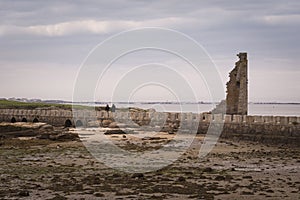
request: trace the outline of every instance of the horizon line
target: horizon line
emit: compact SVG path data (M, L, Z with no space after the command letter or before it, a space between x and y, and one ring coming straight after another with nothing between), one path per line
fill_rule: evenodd
M221 101L216 102L206 101L180 101L182 102L174 101L168 101L170 100L162 101L159 100L155 101L143 101L145 100L137 101L121 101L123 100L117 101L78 101L74 102L69 100L51 99L46 99L30 98L32 99L24 98L17 98L13 97L11 98L0 98L0 100L8 100L22 102L43 102L48 103L46 102L57 103L93 103L97 104L108 103L130 104L138 103L145 104L154 104L158 103L165 104L210 104L216 104L220 102ZM267 101L251 101L247 103L250 104L300 104L300 102L289 102L271 101L273 102Z

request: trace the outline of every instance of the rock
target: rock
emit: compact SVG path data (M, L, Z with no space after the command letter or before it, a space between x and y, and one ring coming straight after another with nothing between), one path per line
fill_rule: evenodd
M133 173L131 177L134 178L143 178L144 176L144 174L142 173L134 173L134 175Z
M49 139L50 137L50 133L43 133L41 134L40 134L36 137L39 139Z
M243 191L242 190L241 195L254 195L254 193L249 191Z
M112 122L112 120L103 120L102 123L103 128L104 127L108 127Z
M144 140L157 140L166 139L168 138L155 137L156 136L150 137L151 136L147 136L141 139Z
M29 191L25 190L21 191L17 194L20 196L24 197L29 196Z
M79 136L76 134L71 133L67 132L59 134L56 136L56 140L60 141L71 140L75 140L79 139Z
M13 123L15 124L7 123L0 123L0 138L7 138L26 137L30 137L37 136L39 131L38 131L41 126L45 124L36 124L24 123L20 122L18 123Z
M67 200L67 198L58 194L56 194L56 196L50 200Z
M91 121L87 122L87 127L99 127L100 125L99 121Z
M51 133L42 133L36 137L39 139L47 139L55 141L57 140L59 141L63 141L70 140L68 141L78 140L79 138L79 136L77 134L68 132L64 132L58 133L53 132Z
M216 181L221 181L225 180L225 177L220 175L215 178Z
M48 139L53 140L57 140L57 135L52 134L51 136L50 133Z
M225 178L226 181L229 181L233 179L234 178L230 175L226 175Z
M203 169L203 172L212 172L214 170L210 167L207 167Z
M104 197L105 195L99 192L97 192L93 194L95 195L93 196L100 197Z
M107 135L116 134L132 134L135 132L132 130L124 130L124 131L120 129L110 129L112 130L108 130L103 134Z
M108 127L111 128L119 128L117 122L114 122L110 123Z
M180 178L179 176L177 180L180 182L184 182L186 179L184 177L180 176Z
M126 124L122 123L118 123L118 127L120 128L124 128L128 127Z
M121 177L121 175L116 173L115 172L112 176L113 178L117 178Z
M52 125L46 124L42 126L41 126L39 130L42 131L53 131L54 129L54 127Z
M273 193L275 192L271 189L266 190L267 193Z
M246 179L252 179L252 176L244 176L241 178Z

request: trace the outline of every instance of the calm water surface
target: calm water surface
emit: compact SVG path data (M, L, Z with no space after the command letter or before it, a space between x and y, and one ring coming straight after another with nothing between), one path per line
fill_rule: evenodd
M249 115L260 115L281 116L300 116L300 104L249 104L248 111L249 109ZM137 104L123 105L125 104L115 105L118 107L137 107L146 109L153 108L157 111L164 112L189 112L198 113L211 111L215 106L216 105L211 104L186 104L182 105L176 104L141 104L135 103Z
M154 108L156 111L161 112L188 112L199 113L211 111L215 106L215 104L147 104L141 103L121 104L117 104L118 103L115 104L117 108L121 108L136 107L146 109ZM276 116L300 116L300 104L249 104L248 110L248 114L251 115L255 115ZM88 105L93 106L95 105L89 104L79 104L82 105ZM105 105L101 105L97 104L96 106L103 106Z

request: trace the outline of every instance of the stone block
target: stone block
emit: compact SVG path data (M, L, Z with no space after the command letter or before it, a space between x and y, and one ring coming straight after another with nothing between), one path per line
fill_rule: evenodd
M294 125L292 124L297 124L297 117L288 117L288 122L291 126L291 124Z
M170 121L175 122L176 120L176 113L170 113L169 115Z
M283 125L288 125L289 124L288 119L288 117L280 117L280 124Z
M204 117L203 113L200 113L199 116L199 122L202 122L203 120L203 115Z
M212 115L210 114L204 114L203 117L203 121L206 122L210 123L212 120Z
M254 116L254 122L257 123L264 123L262 116Z
M96 114L97 118L101 118L101 111L96 111Z
M52 110L41 110L41 115L44 116L50 116L48 117L53 116L55 115L53 113L55 112Z
M181 122L182 121L188 120L187 119L187 113L180 113Z
M148 121L152 121L151 120L149 113L145 113L144 120Z
M219 122L219 123L223 122L223 114L214 114L213 116L214 122Z
M101 118L105 118L105 115L108 113L105 111L101 111L101 115L100 113Z
M129 112L130 116L131 119L134 120L138 119L138 117L139 113L135 112Z
M70 117L69 118L73 116L73 115L72 111L66 111L66 117Z
M159 113L159 121L165 122L167 119L167 113Z
M145 116L144 112L139 112L138 115L138 119L137 120L143 121L144 119L144 114Z
M224 122L227 123L231 123L232 121L232 115L224 115Z
M200 119L200 115L195 113L193 113L193 121L199 123Z
M155 122L159 120L159 113L155 112L151 114L151 121L155 121Z
M193 119L193 113L187 113L187 121L192 121Z
M89 118L90 116L90 111L86 110L84 110L82 111L85 118Z
M242 123L243 119L243 116L241 115L233 115L233 121L231 122L236 123Z
M254 123L254 116L247 116L245 117L246 121L247 124L251 124Z
M273 124L274 122L273 116L263 116L263 122L267 124Z
M102 117L104 118L108 118L108 113L106 112L101 113L103 114Z
M276 124L280 124L280 116L274 116L273 119L274 123Z

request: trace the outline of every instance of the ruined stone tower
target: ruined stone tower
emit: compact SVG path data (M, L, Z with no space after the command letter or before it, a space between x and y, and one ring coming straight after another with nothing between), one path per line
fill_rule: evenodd
M235 68L231 71L229 75L230 79L227 85L226 107L226 114L234 114L247 115L248 111L248 74L247 70L248 66L247 53L240 53L236 56L238 56L240 60L235 63Z
M216 113L214 114L220 113L225 114L223 113L234 115L232 114L247 115L248 111L248 79L247 68L248 66L247 53L240 53L236 56L238 56L240 60L235 63L235 68L231 71L229 75L230 79L227 83L227 93L226 100L222 100L216 107L216 108L212 110L212 113Z

